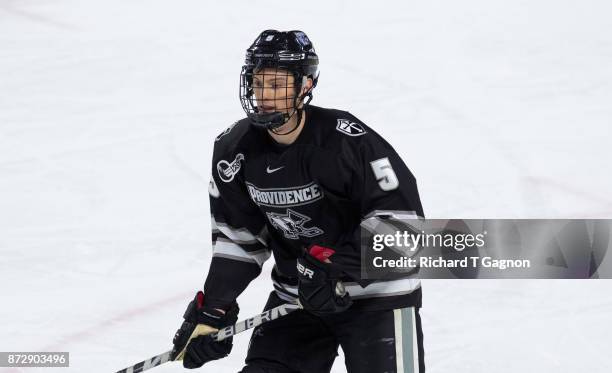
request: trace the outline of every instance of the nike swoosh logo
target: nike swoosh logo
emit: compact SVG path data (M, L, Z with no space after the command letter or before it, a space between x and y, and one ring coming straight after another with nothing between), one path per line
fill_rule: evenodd
M269 165L266 169L266 172L269 174L279 170L283 168L285 167L283 166L277 168L271 169L270 169Z

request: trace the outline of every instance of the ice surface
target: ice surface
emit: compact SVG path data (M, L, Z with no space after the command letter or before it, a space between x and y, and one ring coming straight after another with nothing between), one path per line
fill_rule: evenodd
M166 350L189 299L202 284L210 258L210 225L207 190L213 138L243 114L237 99L238 75L246 46L265 28L302 29L310 35L321 57L321 76L313 104L348 109L389 139L416 175L427 217L550 217L612 218L611 136L612 100L612 5L606 1L485 0L406 2L313 1L303 2L224 2L140 0L2 0L0 12L0 351L71 351L71 368L12 369L0 368L0 372L112 372ZM612 284L608 281L428 281L424 281L423 321L428 372L611 372ZM243 316L259 313L270 287L268 262L263 273L239 299ZM241 368L248 342L248 335L237 337L231 357L208 365L201 371L236 372ZM183 372L179 364L167 364L151 372ZM345 371L340 357L333 372Z

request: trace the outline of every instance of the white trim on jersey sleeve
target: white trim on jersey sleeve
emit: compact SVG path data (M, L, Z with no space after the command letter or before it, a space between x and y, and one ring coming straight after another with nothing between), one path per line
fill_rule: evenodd
M266 249L259 250L251 252L246 251L240 246L233 241L222 238L218 238L213 246L213 257L222 257L242 261L251 262L255 263L261 267L266 260L271 256L271 252Z
M224 223L218 222L215 220L214 216L211 216L211 227L213 232L217 231L223 233L227 237L234 242L238 244L255 244L259 243L267 247L267 242L266 238L267 234L267 230L264 228L260 234L256 235L252 234L248 229L244 228L235 228L228 225Z

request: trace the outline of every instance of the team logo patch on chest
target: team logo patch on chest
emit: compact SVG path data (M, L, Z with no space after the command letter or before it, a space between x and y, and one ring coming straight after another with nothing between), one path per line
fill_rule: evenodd
M267 211L266 215L272 226L283 233L284 237L291 239L299 239L300 236L305 237L313 237L324 233L324 231L317 227L304 227L305 223L312 219L307 216L296 212L290 209L287 209L285 214L268 212Z
M350 136L357 136L364 135L366 132L362 125L358 123L351 121L347 119L338 119L336 128L338 131Z
M236 174L240 171L241 167L241 163L245 158L242 153L238 153L235 158L231 163L225 160L220 160L217 164L217 169L220 179L225 182L231 182Z
M258 206L279 207L290 207L299 206L312 203L323 198L323 191L320 189L319 185L314 182L302 186L283 188L270 188L266 189L260 188L246 181L247 188L251 198Z

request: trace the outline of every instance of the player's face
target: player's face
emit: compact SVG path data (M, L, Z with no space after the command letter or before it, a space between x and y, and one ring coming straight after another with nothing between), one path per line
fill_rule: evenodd
M260 112L267 113L275 112L290 113L294 108L294 101L296 89L294 75L285 70L270 68L266 68L254 72L252 86L255 96L257 102L257 106Z

